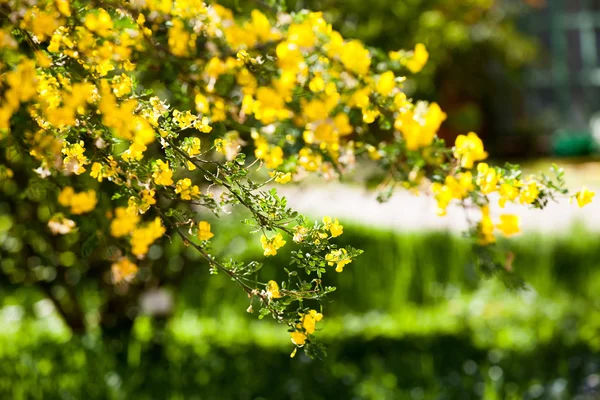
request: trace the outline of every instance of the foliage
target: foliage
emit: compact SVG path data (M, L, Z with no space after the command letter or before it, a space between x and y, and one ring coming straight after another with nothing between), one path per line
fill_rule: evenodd
M388 51L412 47L416 43L424 43L432 56L421 74L408 78L413 81L406 86L414 96L438 102L450 115L443 128L442 137L453 138L464 131L473 130L482 133L487 145L495 156L502 154L497 142L507 142L506 135L523 129L525 122L523 112L522 69L534 61L539 52L535 41L524 33L518 24L519 18L531 10L527 3L507 0L424 0L399 1L377 0L366 2L358 0L312 0L298 1L290 0L285 2L291 11L304 7L325 11L325 16L342 35L362 40L368 45Z
M343 237L345 244L358 246L375 255L373 261L361 256L345 274L335 274L340 290L319 335L328 348L328 359L316 362L300 355L299 362L289 364L289 344L277 325L256 321L236 311L244 302L222 276L210 277L198 270L180 289L184 294L176 314L166 328L161 318L138 316L126 352L117 350L124 345L93 334L72 337L55 313L48 313L47 302L27 289L0 292L0 398L195 398L311 398L354 397L368 399L408 399L423 393L422 398L535 398L569 399L581 395L591 399L598 394L597 378L600 320L597 316L598 266L600 259L596 233L572 230L560 238L527 235L517 242L515 266L533 286L523 292L508 292L496 281L480 281L465 265L471 250L462 238L443 233L407 234L351 226ZM365 279L374 265L381 265L387 279ZM254 260L259 246L253 246L238 256L240 260ZM265 271L279 271L279 260L275 257L266 260Z
M479 266L485 273L498 273L509 283L518 285L495 246L495 230L511 236L519 231L517 216L503 215L498 225L489 217L490 193L498 191L502 200L542 208L557 195L567 193L559 169L555 181L522 176L517 166L493 167L481 162L488 156L475 132L459 136L452 150L436 134L446 115L437 104L411 100L403 90L404 74L420 72L430 56L425 46L418 43L413 50L387 53L368 49L358 40L346 40L316 12L264 14L255 8L248 17L239 17L218 4L207 6L199 1L93 2L43 1L33 4L16 0L1 3L2 100L0 108L2 217L7 228L2 230L2 273L14 284L36 284L51 298L74 331L83 332L87 326L76 286L83 276L92 277L117 295L105 304L108 321L120 308L135 315L135 305L119 293L163 285L181 274L161 268L162 245L177 237L201 256L214 274L223 274L243 289L258 317L270 316L288 327L293 343L318 358L323 352L313 336L323 315L319 305L335 288L325 283L323 275L332 267L339 273L363 251L337 242L344 229L337 219L326 216L316 223L290 209L271 184L284 184L315 172L331 180L355 166L358 157L371 157L387 174L380 187L383 201L399 186L434 193L442 216L450 202L481 210L482 218L474 219L468 234L477 249ZM290 241L294 247L285 277L278 281L260 274L261 261L244 262L216 257L212 238L223 233L218 223L211 226L208 216L226 214L233 208L246 209L248 230L259 234L265 256L273 256ZM585 190L576 195L580 206L590 201L593 193ZM267 169L270 179L255 171ZM110 277L105 266L112 264Z

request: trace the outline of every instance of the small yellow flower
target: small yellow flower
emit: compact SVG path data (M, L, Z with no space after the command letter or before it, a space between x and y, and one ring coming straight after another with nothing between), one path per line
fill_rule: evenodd
M478 174L477 177L476 182L479 186L482 194L489 194L493 192L497 189L498 177L496 169L492 167L485 163L480 163L477 167Z
M200 221L198 227L198 238L203 241L206 240L210 240L214 235L211 231L211 225L206 221Z
M147 146L141 143L133 142L130 146L121 156L126 162L139 161L143 158L143 153L147 150Z
M380 76L376 86L376 91L383 96L388 96L393 90L395 86L395 74L391 71L387 71L380 75Z
M494 229L494 225L491 218L490 213L489 206L486 205L481 208L482 214L482 219L479 224L479 243L482 245L487 245L495 242L496 239L493 233Z
M106 10L101 8L94 12L88 13L85 18L84 23L86 28L96 33L100 36L104 37L108 36L111 32L113 28L113 23L110 16Z
M297 328L303 328L307 334L314 334L316 327L316 323L322 320L323 316L322 314L313 309L307 314L300 314L301 318L301 325Z
M332 218L328 216L324 216L326 217L323 217L323 223L325 224L324 228L330 231L332 237L337 237L343 234L343 226L339 223L338 219L336 219L332 221Z
M130 243L132 248L131 252L139 258L143 258L148 251L151 244L162 236L166 231L159 217L156 217L155 220L144 225L136 227L131 234Z
M132 262L127 258L123 257L117 262L112 264L111 269L113 281L115 283L128 282L132 280L137 273L138 269L137 265Z
M176 183L175 193L180 194L182 200L191 200L199 197L200 193L200 188L196 185L192 185L192 181L188 178L184 178Z
M182 112L178 110L174 110L173 113L173 120L177 123L179 127L183 129L188 127L194 123L196 120L198 118L189 111Z
M502 231L505 236L510 236L516 234L520 232L519 223L519 217L515 215L508 214L500 215L500 223L496 227Z
M413 73L417 73L421 71L426 64L429 58L429 54L424 44L418 43L415 47L412 57L406 61L406 67Z
M343 268L348 264L352 262L352 259L348 258L346 249L339 249L333 251L325 256L325 260L327 261L330 266L336 264L336 269L335 269L337 273L343 272Z
M592 202L593 197L595 196L595 192L589 190L584 186L581 191L577 192L574 196L577 202L579 207L583 207L588 204Z
M449 187L438 182L434 182L431 186L431 190L437 203L437 210L436 212L438 216L445 216L447 212L447 208L451 201L453 197L452 191Z
M500 198L498 201L500 208L504 208L507 201L514 201L519 195L519 189L517 185L518 181L517 184L505 183L507 182L501 184L499 190Z
M129 213L127 209L123 207L119 207L115 209L115 218L111 222L110 228L112 237L118 237L116 238L125 236L129 234L134 230L138 223L140 219L136 212L135 214Z
M193 124L196 129L203 133L209 133L212 131L212 127L209 124L208 118L206 117L201 118L203 119L197 119Z
M291 337L291 341L296 345L299 346L303 346L305 343L307 338L305 334L303 332L297 331L292 331L294 332L290 332Z
M531 204L536 201L537 198L540 192L537 183L534 181L528 184L525 189L521 192L520 199L520 203L523 204Z
M277 233L274 237L270 239L263 235L261 237L261 243L264 250L264 256L272 256L277 254L277 250L285 245L286 243L281 234L282 233Z
M458 135L455 142L454 151L454 157L460 161L462 167L468 169L473 168L474 162L485 160L489 154L484 151L483 141L473 132L471 132L467 135Z
M58 200L61 205L65 207L70 207L71 213L76 214L83 214L93 210L97 203L96 191L92 190L89 190L85 192L76 193L72 187L65 187L58 196Z
M267 289L266 287L268 299L274 299L281 298L281 295L279 287L276 281L272 280L270 280L267 284Z
M154 167L154 171L152 176L154 181L157 185L162 185L167 186L173 184L172 176L173 172L169 167L169 162L164 162L161 160L157 160L156 166Z
M291 181L292 180L292 176L290 172L286 173L276 171L272 171L268 174L272 177L274 177L274 181L281 184L285 184Z

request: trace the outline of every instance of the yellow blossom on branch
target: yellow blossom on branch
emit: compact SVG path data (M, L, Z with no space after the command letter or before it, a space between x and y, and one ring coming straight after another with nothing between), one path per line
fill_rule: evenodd
M462 167L468 169L473 168L474 162L486 160L488 154L484 150L483 142L481 140L474 132L471 132L467 135L458 135L455 142L454 151L454 157L460 161Z
M332 237L337 237L343 234L343 226L339 223L338 219L332 220L332 218L328 216L324 216L323 219L324 227L325 229L330 231Z
M198 225L198 233L197 235L199 239L203 241L208 240L215 236L214 235L211 231L211 225L206 221L200 221Z
M134 278L138 271L137 265L130 261L128 258L125 257L112 264L111 269L112 274L112 278L115 283L130 282Z
M581 191L577 192L574 196L576 200L579 207L583 207L591 202L595 195L595 192L589 190L584 186Z
M348 258L347 250L343 249L339 249L333 251L325 256L325 260L329 263L327 264L331 266L335 264L336 266L335 270L339 273L343 271L344 266L352 262L352 259Z
M281 294L280 291L279 286L276 281L272 280L269 280L267 284L266 289L269 299L274 299L281 298Z
M83 214L91 211L95 208L97 201L96 193L94 190L90 190L83 192L76 193L72 187L65 187L58 196L58 200L61 205L65 207L69 207L72 214Z
M498 230L499 228L505 236L511 236L520 232L519 223L519 217L515 215L505 214L500 215L500 222L497 226Z
M115 215L110 225L111 235L114 237L122 237L127 235L131 233L136 227L140 219L136 212L133 214L129 213L127 209L123 207L119 207L115 209Z
M173 171L169 167L169 161L165 162L161 160L157 160L152 176L154 181L157 185L162 185L167 186L173 184L172 175L173 177Z
M184 178L184 179L177 181L175 191L175 193L180 194L181 199L186 200L191 200L199 197L200 193L200 188L196 185L192 185L192 181L188 178Z
M131 235L130 242L132 248L131 252L139 258L143 258L147 253L151 244L156 240L162 237L166 231L162 224L161 219L157 217L155 220L144 225L138 225L133 231Z
M272 256L277 254L277 250L282 247L286 244L286 242L280 232L276 234L276 235L269 239L266 235L262 235L260 240L264 251L264 256Z
M421 71L426 64L429 58L429 54L424 44L418 43L415 47L413 54L405 63L407 68L413 73L417 73Z

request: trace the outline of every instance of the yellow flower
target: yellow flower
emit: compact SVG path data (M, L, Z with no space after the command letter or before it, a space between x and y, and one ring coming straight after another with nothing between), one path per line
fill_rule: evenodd
M274 177L274 181L281 184L285 184L291 181L292 180L292 176L290 172L286 173L284 173L276 171L272 171L268 174L272 177Z
M143 258L148 251L151 244L163 235L166 231L161 222L160 218L156 217L154 221L144 225L136 227L133 231L130 239L130 243L132 248L131 252L139 258Z
M431 186L431 190L437 203L437 210L436 212L438 216L445 216L447 212L447 208L453 197L452 192L449 187L438 182L434 182Z
M489 208L487 205L481 208L482 214L482 219L479 224L479 243L482 245L487 245L495 242L496 239L493 233L494 229L494 225L491 218Z
M108 36L111 32L113 25L110 15L104 9L100 8L97 12L92 12L87 14L84 21L85 27L91 31L96 33L100 36L104 37Z
M371 145L368 145L366 146L369 158L376 161L382 158L382 155L375 146Z
M194 128L198 130L203 133L209 133L212 131L212 127L209 124L208 118L206 117L202 117L204 118L198 119L193 123Z
M531 204L536 201L537 198L540 192L537 183L534 181L528 184L525 189L521 192L520 199L520 203L523 204Z
M343 45L341 52L341 62L347 69L359 75L366 75L369 71L371 60L371 56L369 52L359 40L352 40Z
M69 207L71 202L71 200L75 193L73 188L69 186L67 186L59 193L58 200L59 204L60 204L65 207Z
M338 273L342 272L345 266L353 261L347 257L347 251L344 249L339 249L333 251L325 256L325 260L327 261L330 266L336 264L336 269L335 269Z
M277 233L274 237L270 239L263 235L261 237L261 243L264 250L264 256L272 256L277 254L277 250L285 245L286 243L281 234L282 233Z
M65 156L63 163L67 170L76 174L76 175L80 175L87 170L83 167L90 162L84 154L85 150L83 141L78 141L80 142L74 144L70 144L66 142L62 152Z
M320 322L323 317L322 314L313 309L307 314L302 315L302 326L307 334L314 334L316 327L316 322Z
M200 221L198 227L198 238L203 241L208 240L215 236L214 235L211 231L211 225L206 221Z
M112 237L118 237L116 238L125 236L131 233L135 228L139 222L140 218L137 213L133 214L129 213L127 209L123 207L119 207L115 209L115 218L111 222L110 228Z
M141 192L142 197L141 201L138 206L139 208L139 212L143 214L144 213L148 210L150 206L156 204L156 199L154 198L155 194L155 190L150 189L146 189Z
M331 217L327 216L326 216L324 217L323 218L323 223L325 224L324 228L330 231L332 237L337 237L343 234L343 227L336 218L333 222Z
M485 163L481 163L477 165L478 174L476 182L479 186L482 194L488 194L493 192L497 189L498 179L496 170L492 167Z
M67 17L70 17L71 15L70 5L68 0L55 0L55 4L57 9L58 9L61 14Z
M161 160L157 160L152 177L153 177L154 181L157 185L162 185L167 186L173 184L172 176L173 172L169 167L169 162L164 162Z
M407 149L413 151L431 145L441 125L445 120L447 116L441 109L437 103L432 103L428 106L424 103L420 103L413 109L401 110L394 122L394 127L401 132L406 142Z
M574 196L577 202L579 207L583 207L588 204L592 202L593 197L595 196L595 192L589 190L584 186L581 191L577 192Z
M380 76L376 86L376 91L383 96L388 96L393 90L395 86L395 77L393 71L387 71L380 75Z
M296 345L298 346L302 346L305 344L307 337L303 332L299 331L292 331L294 332L290 332L291 337L291 341Z
M192 185L192 181L188 178L181 179L176 184L175 192L180 194L182 200L191 200L200 196L200 188L196 185Z
M504 208L507 201L514 201L519 195L519 189L517 185L518 183L517 181L515 184L507 183L506 182L501 184L499 190L500 198L498 201L499 207Z
M315 43L317 38L313 31L312 25L307 21L301 24L291 24L288 29L288 41L300 47L312 47Z
M424 44L418 43L415 47L413 54L405 63L407 68L413 73L417 73L421 71L427 62L429 57L429 54Z
M190 111L180 112L182 111L174 110L173 113L173 120L177 123L179 127L183 129L188 127L194 123L197 118L194 114L193 116Z
M294 228L294 232L293 241L297 243L300 243L304 241L309 232L308 228L305 227L301 225L296 225Z
M128 149L121 156L126 162L139 161L143 158L143 152L147 150L147 147L141 143L133 142Z
M59 195L58 200L61 205L65 207L70 207L71 213L76 214L82 214L93 210L97 203L96 191L90 189L85 192L76 193L72 187L65 187Z
M380 114L379 110L372 108L374 109L363 109L362 112L363 118L363 122L368 123L373 123L375 120Z
M141 191L141 199L134 196L131 196L128 201L128 205L127 212L132 215L144 214L152 205L156 204L155 194L155 190L149 189L145 189Z
M309 83L309 90L314 93L322 92L325 88L325 82L321 76L317 74Z
M267 284L267 295L269 299L274 299L281 298L280 290L278 285L276 281L272 280L270 280Z
M519 217L515 215L508 214L500 215L500 224L497 225L497 228L501 230L505 236L510 236L516 234L520 232L519 223Z
M117 262L112 264L111 269L113 281L114 283L129 282L134 278L138 271L137 265L132 262L127 258L123 257Z
M168 44L171 51L174 55L184 57L189 55L190 49L193 48L196 37L196 35L189 32L185 29L185 26L183 21L179 19L172 19L172 25L168 31Z
M467 172L457 174L457 177L452 176L447 176L445 182L451 193L453 198L458 199L463 199L469 195L474 189L472 173L469 171L465 171Z
M458 135L455 142L454 151L454 157L460 161L462 167L468 169L473 168L474 162L485 160L488 155L484 150L483 142L481 140L474 132L471 132L467 135Z

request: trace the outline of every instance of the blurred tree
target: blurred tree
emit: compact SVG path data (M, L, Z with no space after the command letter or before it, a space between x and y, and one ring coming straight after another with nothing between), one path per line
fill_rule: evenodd
M414 82L406 87L416 97L438 102L450 115L441 132L441 136L452 142L458 134L467 131L475 131L485 138L492 154L507 150L495 144L507 134L512 134L512 140L528 140L524 137L515 137L514 133L518 133L527 122L524 113L520 71L535 59L537 52L536 42L518 29L517 18L528 10L527 3L504 0L409 0L401 1L379 0L370 1L352 0L287 0L287 5L292 11L305 7L325 11L325 16L344 36L359 38L369 45L389 51L412 47L417 43L424 43L430 52L430 61L420 74L411 78Z

